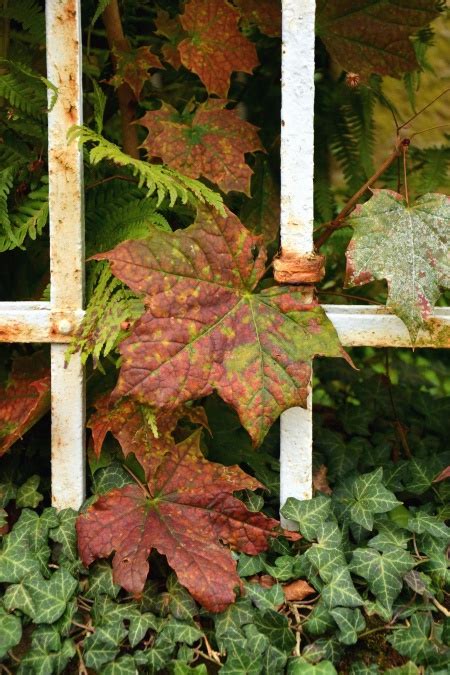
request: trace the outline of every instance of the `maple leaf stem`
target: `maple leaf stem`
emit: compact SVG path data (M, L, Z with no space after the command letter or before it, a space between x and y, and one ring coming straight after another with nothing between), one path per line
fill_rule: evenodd
M131 88L128 84L124 82L117 89L121 121L123 146L125 153L138 160L139 156L137 130L135 125L133 125L135 108L135 99ZM117 59L113 50L127 51L130 49L128 41L124 34L118 2L118 0L111 0L103 12L102 16L106 31L107 39L111 53L111 57L115 70L117 66Z
M407 146L402 146L403 158L403 168L404 188L405 198L408 208L409 206L409 194L408 190L407 173L407 163L406 159L407 151Z
M149 493L145 486L134 473L129 467L124 464L125 469L141 489L146 496L150 495L149 494Z
M374 173L348 201L335 219L323 225L325 229L315 244L315 250L318 251L328 240L335 230L341 227L343 222L356 205L359 200L372 185L392 164L403 152L403 144L397 144L394 151L386 158Z

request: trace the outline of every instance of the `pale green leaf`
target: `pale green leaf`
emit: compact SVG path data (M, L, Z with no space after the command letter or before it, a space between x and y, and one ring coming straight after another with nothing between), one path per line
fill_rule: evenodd
M429 193L417 199L415 203L408 206L401 195L387 190L374 190L372 198L355 209L348 220L354 231L353 238L347 253L347 284L354 286L364 284L374 279L386 279L388 283L388 306L405 322L414 343L420 328L431 314L440 294L440 287L448 287L450 283L450 272L448 255L450 234L450 200L446 195Z

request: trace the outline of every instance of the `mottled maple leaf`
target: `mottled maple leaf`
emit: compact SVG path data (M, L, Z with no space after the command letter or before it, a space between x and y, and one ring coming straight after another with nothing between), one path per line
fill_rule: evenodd
M159 9L155 20L156 30L156 34L168 39L164 43L161 48L163 59L176 69L180 68L182 64L180 55L178 49L178 45L187 35L180 23L178 16L172 18L166 10Z
M47 366L43 365L38 355L34 359L27 357L17 359L13 366L9 382L4 386L0 387L0 457L18 440L50 409L50 372Z
M163 67L158 57L150 51L150 47L145 46L132 50L115 50L116 66L116 71L113 77L108 82L116 88L125 82L129 85L133 92L136 99L139 100L142 89L145 83L149 78L149 69L162 69Z
M411 36L438 16L437 3L433 0L348 0L320 0L317 4L316 31L323 41L327 49L344 70L366 77L372 73L401 77L403 73L419 68Z
M239 15L238 11L223 0L190 0L185 6L184 13L179 16L182 26L189 36L181 42L178 47L182 62L185 67L198 75L210 94L226 97L229 89L231 73L235 71L251 73L259 63L256 51L255 45L243 36L238 29Z
M450 198L442 194L428 194L421 197L408 207L402 195L388 190L374 190L371 199L354 210L348 220L355 232L346 254L347 258L346 284L352 286L363 285L375 279L387 279L388 296L387 305L405 322L414 343L419 330L430 316L440 293L440 287L448 287L450 283L449 243L450 239Z
M227 101L215 99L200 105L193 115L181 115L171 106L164 104L161 109L147 112L138 122L147 128L149 133L143 145L150 156L159 157L169 166L193 178L203 176L215 183L225 192L234 190L249 193L252 171L245 161L245 154L263 149L255 126L239 118L235 111L223 108Z
M96 412L91 416L87 425L92 431L94 454L99 457L107 433L111 432L119 442L125 456L133 453L141 464L146 472L151 475L154 471L153 460L157 453L162 454L167 447L173 446L173 434L180 420L184 418L195 424L208 429L208 421L204 408L184 405L175 410L163 411L156 415L148 407L128 399L122 399L115 404L111 400L111 396L108 394L99 398L95 404ZM160 456L155 460L160 461Z
M97 558L107 557L115 551L113 560L114 580L129 592L137 594L142 591L149 571L148 556L153 548L166 556L169 564L175 571L181 584L188 588L194 598L210 611L219 613L235 600L235 590L240 581L228 546L251 555L267 550L269 538L277 534L278 522L261 514L248 511L244 504L232 495L234 491L245 489L253 490L263 487L257 480L247 475L237 466L226 467L206 460L199 449L200 432L196 432L177 445L173 443L153 451L151 460L153 468L146 485L130 484L102 496L77 519L77 527L79 554L84 564L89 565Z
M232 0L238 9L243 20L252 25L256 25L262 33L272 37L277 37L281 35L281 3L277 0Z
M123 360L115 397L128 396L157 408L175 408L184 402L205 396L215 390L228 403L234 406L255 444L260 443L273 422L285 409L298 405L305 405L311 372L309 361L314 355L343 356L335 329L320 306L306 304L302 290L276 286L255 293L256 286L265 272L266 254L261 238L251 234L230 211L225 218L205 207L198 212L196 222L187 229L169 233L159 231L144 240L124 242L111 251L95 257L110 260L112 272L137 293L144 295L147 312L134 326L132 334L119 345Z

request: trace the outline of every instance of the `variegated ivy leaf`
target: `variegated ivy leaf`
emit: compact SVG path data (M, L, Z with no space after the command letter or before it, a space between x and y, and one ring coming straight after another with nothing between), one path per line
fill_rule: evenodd
M374 471L343 482L339 487L335 489L334 496L337 511L340 518L348 518L368 530L372 531L374 523L374 515L388 512L401 504L392 492L386 489L382 483L383 473L381 466Z
M259 613L254 616L253 622L258 631L265 635L269 638L271 644L283 651L288 652L295 646L295 637L289 625L288 618L273 610L269 610L262 614Z
M61 648L57 651L49 651L43 644L38 644L26 652L17 671L17 675L27 675L30 673L38 673L44 675L55 673L62 673L74 655L76 650L72 640L68 639L63 642Z
M345 607L336 607L330 611L331 615L336 622L339 628L338 638L340 642L346 645L351 645L356 643L358 639L358 633L364 630L366 626L366 623L360 609L353 609Z
M329 497L324 495L320 495L309 500L301 501L295 498L289 497L281 510L282 515L286 518L298 524L301 534L307 539L311 541L317 537L317 533L320 526L328 517L331 513L331 501Z
M331 520L330 522L322 522L317 529L317 535L318 542L312 545L306 552L304 556L313 566L320 575L323 581L327 583L331 581L336 572L346 568L346 561L342 547L342 534L336 522Z
M120 644L127 634L127 630L124 627L122 622L110 622L95 629L95 632L87 637L84 642L84 660L87 667L98 671L103 664L113 660L119 651Z
M20 642L22 635L22 627L20 618L12 614L7 613L3 607L0 607L0 660L4 657L10 649L16 646Z
M136 675L138 672L134 658L130 655L125 655L107 664L101 671L101 675Z
M336 669L330 661L322 661L319 663L312 663L303 657L298 657L293 659L289 663L287 673L290 675L337 675Z
M364 604L362 599L355 587L347 567L339 567L334 573L329 583L323 589L321 595L323 601L326 606L330 608L334 608L338 606L354 608Z
M353 552L353 556L349 566L350 571L367 580L371 591L381 606L390 612L394 601L401 591L403 584L403 576L415 566L414 558L406 551L399 549L382 553L372 549L366 549L357 549Z
M387 306L405 322L414 344L420 329L431 315L442 288L450 287L450 263L449 254L450 232L450 198L442 194L426 194L408 206L401 195L389 190L374 190L372 198L362 205L357 206L347 221L355 229L347 254L346 284L350 286L359 286L376 279L386 279L388 286L388 297Z
M16 506L22 508L27 507L36 508L43 499L43 495L37 491L38 486L39 488L40 478L38 475L33 475L23 484L18 488L16 498Z
M35 623L53 623L63 615L67 604L77 588L77 582L65 568L59 568L48 581L38 572L26 576L21 583L9 586L5 594L4 603L8 610L19 609L32 618Z
M430 641L430 635L432 627L431 615L426 613L418 613L412 615L410 621L410 625L396 629L388 639L391 645L402 655L410 658L421 663L432 648Z

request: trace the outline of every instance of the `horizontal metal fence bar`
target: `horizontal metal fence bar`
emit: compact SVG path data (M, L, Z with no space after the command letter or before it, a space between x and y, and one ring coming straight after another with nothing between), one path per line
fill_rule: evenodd
M60 312L53 310L50 303L42 302L0 302L0 342L69 343L84 315L84 310ZM401 320L384 307L352 305L328 305L323 305L328 317L333 322L343 346L404 347L411 347L408 330ZM450 308L437 308L428 322L428 329L420 332L415 347L427 347L446 348L450 347Z
M62 312L53 310L50 303L42 302L0 302L0 342L9 343L65 343L69 342L80 323L84 314L83 310Z
M323 305L329 319L333 322L342 344L347 347L363 346L382 347L412 347L408 330L403 322L386 308L381 306ZM415 347L450 348L450 308L437 308L432 316L427 322L427 329L420 331Z

